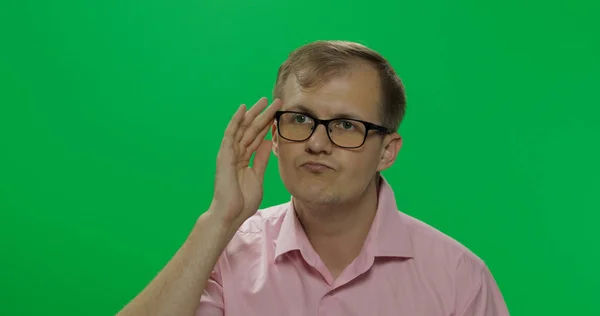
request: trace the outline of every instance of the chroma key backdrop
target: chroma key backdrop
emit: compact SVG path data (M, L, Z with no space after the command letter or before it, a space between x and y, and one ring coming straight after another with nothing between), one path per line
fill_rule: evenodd
M512 315L600 315L599 231L600 203L599 1L432 0L428 1L287 1L273 0L131 1L127 0L73 1L19 0L0 3L0 315L38 315L75 316L114 315L149 282L174 254L211 200L216 156L224 127L240 103L252 104L262 96L270 97L277 69L292 49L318 39L340 39L360 42L380 52L390 60L406 85L408 100L407 117L399 130L405 142L395 165L383 174L395 189L399 209L428 223L463 243L487 262L502 291ZM279 177L275 157L271 157L262 207L290 201Z

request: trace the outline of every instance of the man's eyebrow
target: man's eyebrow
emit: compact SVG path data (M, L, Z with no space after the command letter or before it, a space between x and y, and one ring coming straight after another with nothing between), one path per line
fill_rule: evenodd
M311 110L305 106L301 104L296 104L289 108L290 111L295 111L302 112L308 114L312 116L315 116L315 113Z
M302 112L314 117L317 117L316 113L307 107L301 104L296 104L289 108L289 110ZM354 114L349 112L336 112L332 118L342 118L353 119L362 120L359 115Z

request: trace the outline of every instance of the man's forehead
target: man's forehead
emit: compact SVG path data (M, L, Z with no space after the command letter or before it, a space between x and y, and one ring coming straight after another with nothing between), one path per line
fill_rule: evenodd
M286 104L283 108L283 110L296 111L304 113L320 118L324 119L333 118L351 118L356 119L365 120L369 119L369 115L366 115L366 113L361 113L362 111L357 111L353 106L335 107L324 105L319 106L317 105L305 105L301 103L296 103L292 104Z
M364 79L354 78L336 77L327 80L317 86L308 89L302 88L294 78L290 78L284 87L282 98L283 103L282 110L291 110L303 112L322 118L345 117L372 121L378 119L379 115L379 111L380 89L374 85L369 89L366 87L361 87L361 84L370 85Z

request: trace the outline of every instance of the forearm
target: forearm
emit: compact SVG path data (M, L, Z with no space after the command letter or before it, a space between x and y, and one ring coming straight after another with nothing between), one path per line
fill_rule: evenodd
M117 316L141 316L194 315L198 303L211 273L218 259L235 232L236 228L230 225L224 225L220 219L209 211L200 216L192 231L183 245L163 269L148 286L120 312Z

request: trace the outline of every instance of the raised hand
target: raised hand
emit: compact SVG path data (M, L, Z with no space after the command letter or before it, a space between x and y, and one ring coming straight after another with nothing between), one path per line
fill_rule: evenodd
M263 198L263 182L265 170L267 166L273 142L265 138L274 119L275 112L280 109L282 102L278 98L263 112L268 104L267 98L262 98L247 111L245 105L241 105L233 116L226 129L217 158L217 164L213 200L210 207L209 212L218 217L228 225L240 225L257 211ZM255 155L252 168L249 164L253 153Z

